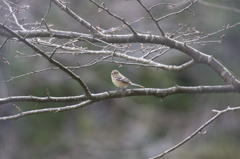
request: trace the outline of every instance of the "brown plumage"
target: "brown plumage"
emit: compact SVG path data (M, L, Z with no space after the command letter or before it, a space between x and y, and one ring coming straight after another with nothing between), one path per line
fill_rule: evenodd
M140 87L144 88L146 88L142 86L134 83L129 80L129 79L122 75L119 71L115 70L114 69L111 73L111 78L113 83L116 87L124 89L125 88L129 85L132 85Z

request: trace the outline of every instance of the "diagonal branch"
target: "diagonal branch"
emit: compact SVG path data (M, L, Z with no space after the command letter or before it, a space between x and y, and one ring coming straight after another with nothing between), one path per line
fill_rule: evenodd
M98 7L102 9L108 13L110 15L121 21L127 26L128 26L135 36L136 35L137 35L136 31L132 28L133 27L122 18L116 15L109 11L109 9L105 8L104 5L100 5L96 2L93 0L88 0L90 1L96 5Z
M175 15L179 14L186 10L190 10L191 11L189 8L194 4L199 1L197 0L191 0L191 3L186 7L176 12L174 12L164 16L157 19L155 20L160 21L169 17Z
M20 27L22 31L23 30L26 31L26 29L22 26L24 25L19 24L18 20L16 16L13 12L15 12L11 9L13 8L9 5L9 3L5 1L3 1L8 7L10 12L13 13L12 15L15 21L16 25Z
M71 10L65 5L64 5L58 0L50 0L52 1L59 7L73 18L76 20L91 31L92 34L99 33L97 34L101 34L97 29L85 20L84 19L80 17Z
M137 0L140 4L146 11L150 16L157 26L160 31L163 37L164 35L165 37L165 33L164 32L158 23L159 22L155 19L150 11L152 8L148 9L141 1L142 0Z
M13 36L19 39L19 41L21 41L26 45L28 46L36 52L40 54L51 63L56 66L60 68L60 69L66 73L80 84L83 89L86 96L90 97L91 95L91 94L88 88L85 83L84 83L80 77L75 74L66 67L57 61L51 58L45 53L41 50L32 44L28 42L28 41L17 34L7 27L1 24L0 23L0 28L4 29L6 31L12 35Z
M169 153L177 148L181 146L191 139L198 134L201 133L201 132L203 129L204 128L215 120L219 117L225 113L229 112L230 111L235 111L240 110L240 107L234 107L232 108L228 107L227 109L220 111L216 110L212 110L213 112L217 112L217 114L201 126L193 133L185 139L176 145L160 154L154 157L150 158L151 159L156 159L160 158Z

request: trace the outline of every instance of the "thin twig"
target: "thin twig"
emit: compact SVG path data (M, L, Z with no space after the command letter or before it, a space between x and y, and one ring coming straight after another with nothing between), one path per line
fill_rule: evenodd
M9 38L5 39L3 43L1 44L0 49L1 49L8 40L8 39Z
M128 26L130 30L131 30L134 35L137 35L136 31L133 29L131 25L122 18L116 15L109 11L109 9L105 8L105 6L104 5L100 5L96 2L93 0L88 0L90 1L98 7L102 9L108 13L110 15L121 21L127 26Z
M51 8L51 4L52 0L49 1L49 6L47 11L43 18L42 19L40 24L39 27L40 28L43 22L44 22L49 32L50 30L47 25L45 21L47 16L49 13Z
M140 4L146 11L150 16L157 26L160 31L163 37L164 35L165 37L165 33L164 32L158 23L159 22L155 19L150 11L151 7L149 10L141 1L142 0L137 0Z
M155 7L165 5L171 5L173 7L176 5L172 3L161 3L159 4L153 5L153 6L149 8L149 11Z
M9 65L10 65L9 61L5 58L4 58L2 54L0 54L0 57L3 59L4 63L8 64Z
M157 19L156 19L158 22L171 16L179 14L186 10L189 10L190 7L198 1L199 0L191 0L191 3L186 7L176 12L174 12L164 16ZM194 14L195 16L195 13Z
M0 82L9 82L15 79L16 79L27 76L37 73L44 72L50 70L56 70L60 68L57 67L51 67L53 68L48 68L34 71L30 72L17 76L11 77L10 79L3 81Z
M8 15L3 23L4 26L12 14L14 14L16 10L12 10L14 11L10 12L10 14Z
M187 43L189 43L201 40L212 36L219 33L228 29L233 28L238 25L240 25L240 22L236 23L232 25L230 25L228 24L227 26L223 26L223 29L221 29L217 31L204 35L206 36L199 37L199 38L187 41Z

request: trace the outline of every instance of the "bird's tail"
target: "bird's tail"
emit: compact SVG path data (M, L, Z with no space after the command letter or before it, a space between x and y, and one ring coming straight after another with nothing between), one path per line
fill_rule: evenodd
M131 86L132 85L140 87L145 88L145 87L131 82Z

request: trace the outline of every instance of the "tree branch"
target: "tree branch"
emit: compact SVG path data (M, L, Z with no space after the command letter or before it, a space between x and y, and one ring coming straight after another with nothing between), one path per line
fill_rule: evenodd
M50 0L52 1L60 8L68 14L77 21L84 26L90 30L92 35L95 35L96 33L101 34L97 29L85 20L84 19L80 17L71 10L65 5L64 5L58 0Z
M22 111L18 114L10 116L2 117L0 117L0 121L9 120L15 120L25 116L37 114L48 113L55 113L65 111L81 108L92 103L92 101L90 100L86 100L88 101L85 101L75 105L65 106L66 107L50 108L40 109L34 110L23 112Z
M137 35L136 31L132 28L133 27L122 18L116 15L109 11L109 9L105 8L105 6L104 5L100 5L96 2L93 0L88 0L97 6L98 7L102 9L108 13L108 14L121 21L127 26L128 26L130 30L131 30L134 35Z
M156 159L160 158L169 153L177 148L181 146L187 142L191 139L198 134L200 134L203 129L208 125L218 118L219 117L225 113L230 112L228 111L233 111L240 110L240 107L234 107L232 108L228 107L227 109L220 111L216 110L212 110L212 111L217 113L217 114L201 126L198 129L185 139L176 145L160 154L154 157L149 158L152 159Z
M82 87L86 96L90 97L91 95L90 91L89 90L85 84L80 77L75 74L67 68L57 61L51 58L41 50L32 44L28 42L28 41L12 31L12 30L1 24L0 23L0 28L4 29L6 31L12 35L13 36L19 39L19 41L21 41L32 49L36 52L40 54L51 63L56 66L60 68L60 69L66 73L80 84Z
M152 9L152 6L149 10L141 1L142 0L137 0L139 3L146 11L150 16L157 26L163 37L164 35L165 37L165 33L164 32L158 23L159 22L155 19L150 10Z
M92 93L91 97L87 97L83 95L78 96L64 97L54 97L50 96L46 97L26 96L12 96L5 98L0 98L0 105L12 102L32 102L39 103L52 102L76 102L88 100L92 99L92 102L115 98L119 98L135 96L153 96L161 98L168 97L166 96L177 94L189 94L220 93L239 93L234 88L232 85L228 85L208 86L202 86L188 87L175 85L174 87L159 89L155 88L133 89L127 89L124 91L110 91L94 94Z
M176 12L174 12L164 16L157 19L156 18L156 22L157 20L158 22L171 16L179 14L186 10L189 10L190 7L197 2L199 1L197 0L191 0L191 3L186 7Z

